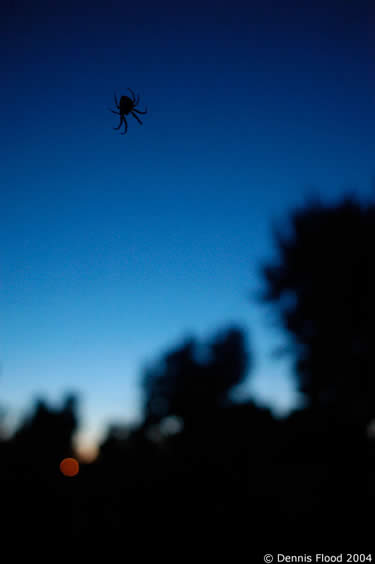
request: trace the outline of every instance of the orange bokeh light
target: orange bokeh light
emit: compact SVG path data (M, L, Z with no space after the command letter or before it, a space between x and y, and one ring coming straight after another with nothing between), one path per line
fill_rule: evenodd
M71 477L72 477L78 474L79 470L79 464L77 460L73 458L66 458L61 461L60 466L60 470L64 476Z

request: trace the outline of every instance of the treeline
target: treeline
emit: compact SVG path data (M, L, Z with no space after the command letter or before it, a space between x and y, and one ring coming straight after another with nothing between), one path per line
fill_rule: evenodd
M178 538L185 543L203 541L215 551L227 544L248 554L278 551L341 550L345 547L367 549L372 539L372 506L374 498L374 442L371 436L371 423L374 418L374 348L375 266L373 243L375 239L375 204L359 202L353 195L332 206L316 201L294 211L286 225L274 229L277 259L260 267L265 289L261 298L285 331L285 354L293 354L295 382L305 401L303 409L295 410L285 419L276 419L269 410L250 400L235 401L233 393L251 374L254 357L244 328L229 325L205 343L193 337L175 346L146 368L142 381L144 400L142 423L132 428L111 426L94 463L83 466L75 478L65 478L58 469L62 458L74 456L73 437L78 428L77 400L69 395L59 410L40 400L29 419L21 423L13 436L0 442L3 511L9 528L20 537L41 534L87 543L100 538L110 546L122 542L125 536L138 534L146 542L155 536L169 545Z

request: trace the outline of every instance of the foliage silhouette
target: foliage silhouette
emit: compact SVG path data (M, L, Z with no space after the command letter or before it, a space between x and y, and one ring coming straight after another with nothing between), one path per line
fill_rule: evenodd
M3 509L7 517L7 539L18 535L20 539L34 541L48 538L52 541L64 536L70 538L73 533L73 489L68 487L59 469L59 465L62 459L74 455L73 436L78 427L77 398L70 394L65 399L60 409L51 407L43 400L36 401L32 414L22 421L13 436L9 438L1 450L3 464L0 470L0 478Z
M375 263L372 242L375 238L375 204L362 204L353 197L349 196L337 205L325 205L315 202L293 213L290 221L291 235L276 230L275 237L278 253L278 264L266 264L262 269L267 288L262 299L275 305L279 313L282 325L293 339L296 356L296 372L300 389L304 394L310 408L334 410L338 417L363 425L367 424L374 415L374 385L373 322L375 311Z
M153 366L147 369L143 378L143 383L145 394L145 416L146 424L157 424L165 417L174 416L181 418L186 428L190 427L208 416L208 414L229 401L229 395L234 387L242 383L249 365L249 356L245 347L245 339L243 331L235 327L231 327L217 336L214 340L206 345L198 344L195 339L191 339L175 349L167 353Z
M16 431L14 436L13 441L21 450L30 451L31 459L38 459L40 465L41 460L54 464L64 458L72 455L74 450L73 445L73 437L78 425L77 408L77 399L75 395L70 394L66 396L61 409L55 409L47 405L43 399L37 401L32 415L24 420Z

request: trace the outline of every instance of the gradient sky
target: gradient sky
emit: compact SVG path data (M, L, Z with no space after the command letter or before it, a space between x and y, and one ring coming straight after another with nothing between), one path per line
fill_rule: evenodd
M296 398L288 362L271 360L270 353L284 337L270 326L270 310L249 299L249 294L262 286L257 271L259 261L272 256L271 225L314 191L330 202L352 189L365 197L374 190L374 36L375 32L374 3L363 0L237 1L163 2L3 1L0 29L2 59L1 116L1 349L0 403L6 408L11 423L30 409L35 396L43 396L55 406L69 389L81 393L82 444L100 438L110 421L132 421L140 415L140 377L143 366L190 334L206 339L233 321L247 329L256 364L245 390L280 413L295 405ZM140 106L150 108L142 127L131 117L127 136L111 129L119 122L107 109L113 106L113 91L123 95L128 87L141 94Z

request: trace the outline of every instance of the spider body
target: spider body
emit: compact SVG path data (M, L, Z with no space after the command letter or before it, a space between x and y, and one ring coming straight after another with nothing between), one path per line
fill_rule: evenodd
M142 111L136 109L139 103L139 95L136 96L132 90L128 88L132 96L132 98L124 95L120 97L119 104L117 100L116 94L114 94L114 99L116 107L118 111L110 110L113 113L120 116L120 124L112 129L118 130L121 126L124 122L124 132L120 134L126 134L128 127L127 122L125 116L131 114L142 126L142 122L143 123L137 114L146 114L148 110Z
M119 104L119 107L120 115L127 115L133 110L134 106L132 99L127 96L121 96Z

